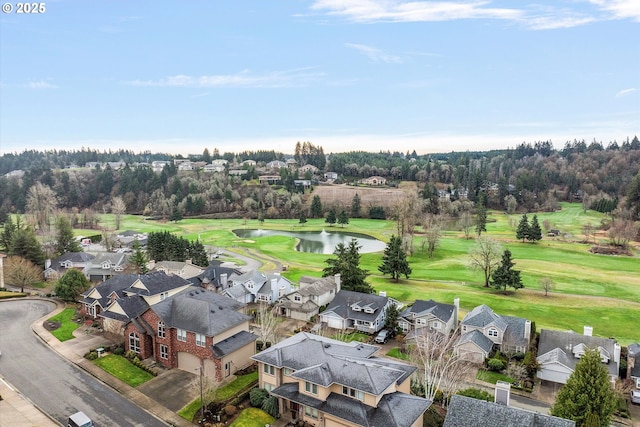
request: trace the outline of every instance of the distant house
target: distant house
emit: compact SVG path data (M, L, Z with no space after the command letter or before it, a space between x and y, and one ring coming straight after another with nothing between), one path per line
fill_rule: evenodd
M278 299L276 307L279 315L299 320L309 321L314 316L319 314L320 307L325 306L331 302L340 290L341 282L340 273L334 276L319 278L307 276L300 277L300 284L299 288L284 296Z
M209 173L217 173L224 172L225 170L225 165L215 164L211 163L213 164L208 164L204 166L203 171Z
M181 171L190 171L194 170L194 164L190 161L186 160L177 164L178 166L178 170Z
M366 185L379 186L386 185L386 178L379 176L372 176L367 178L366 178L359 181L359 183Z
M407 339L411 338L410 334L424 328L440 332L448 336L457 326L458 322L459 300L456 298L453 305L440 303L433 301L417 300L410 306L404 309L398 316L398 325L404 333L407 333Z
M243 166L247 166L251 167L252 166L256 166L256 161L254 160L249 160L251 159L247 160L246 160L241 163Z
M522 409L459 395L453 395L448 406L444 423L444 427L493 427L497 426L504 427L575 427L574 421L564 419Z
M250 357L254 354L256 336L249 331L250 316L243 314L244 305L216 293L203 289L186 289L154 304L149 305L146 310L134 318L130 319L125 328L125 349L139 354L140 359L152 359L167 368L176 368L193 373L202 369L203 375L217 383L221 383L237 371L246 367L252 363Z
M316 166L309 164L307 164L302 166L297 170L301 173L304 174L308 172L312 173L310 174L315 174L319 172L319 170Z
M484 304L475 308L465 316L461 323L461 336L454 347L456 352L464 358L475 363L482 363L492 350L496 348L504 352L510 351L523 353L527 351L531 338L531 321L523 318L508 316L500 316Z
M294 184L295 186L303 189L304 190L309 189L311 186L311 180L297 179L299 180L294 180Z
M153 161L151 165L153 170L157 172L161 172L164 168L166 166L167 166L171 164L171 161Z
M259 183L262 184L276 184L280 182L281 177L278 175L263 175L259 176Z
M385 296L342 290L340 290L326 309L320 315L320 322L331 328L342 330L351 329L371 334L376 333L384 327L386 316L386 311L389 306L396 302Z
M618 378L619 370L621 347L614 339L597 337L593 336L591 327L585 326L583 335L572 331L557 331L542 329L540 334L537 360L540 366L537 372L537 377L542 380L565 384L586 349L597 349L600 353L602 362L606 367L612 382Z
M291 283L285 278L278 274L266 274L256 270L239 274L234 274L227 279L231 282L231 286L223 291L225 295L243 303L263 302L269 304L273 304L279 298L291 292Z
M326 172L324 175L324 179L328 181L334 181L338 179L338 173L334 172Z
M274 160L266 164L266 167L267 169L278 170L282 168L286 168L287 166L288 165L284 162L278 160Z
M198 275L189 279L190 282L197 286L220 293L230 287L233 284L227 279L233 275L238 276L242 274L242 272L236 268L223 267L221 261L213 260L205 270Z
M204 269L192 263L190 259L184 262L176 261L170 261L150 262L150 269L153 271L162 271L168 274L173 274L185 279L189 279L201 275Z
M634 343L628 346L628 351L627 368L628 370L627 377L634 381L635 387L640 390L640 343Z
M141 247L145 247L147 243L148 237L148 233L142 233L132 230L127 230L117 234L114 246L122 248L132 248L136 240Z
M423 414L433 402L410 394L410 378L416 367L401 362L373 356L378 347L356 342L348 343L302 332L276 344L252 357L258 363L259 385L278 399L279 412L284 421L306 422L312 425L352 427L361 426L407 427L423 427Z
M44 277L48 280L57 280L70 269L75 269L80 271L86 275L86 270L90 263L95 257L95 255L84 252L68 252L52 260L47 260L45 263Z
M104 281L114 276L123 274L128 264L129 255L122 253L98 253L89 263L86 268L86 275L91 282L99 282Z
M232 169L228 170L228 175L233 176L242 176L246 175L249 171L245 169Z

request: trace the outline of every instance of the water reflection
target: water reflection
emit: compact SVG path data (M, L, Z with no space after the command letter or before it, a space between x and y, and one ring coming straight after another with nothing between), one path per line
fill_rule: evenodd
M299 243L296 247L296 251L321 254L332 254L339 243L344 243L346 246L353 238L357 239L359 245L361 246L360 253L367 253L383 251L387 245L383 242L369 236L363 234L338 231L327 231L323 229L321 232L315 231L304 231L294 232L274 230L238 229L233 231L239 238L254 238L272 236L276 235L293 237L299 239Z

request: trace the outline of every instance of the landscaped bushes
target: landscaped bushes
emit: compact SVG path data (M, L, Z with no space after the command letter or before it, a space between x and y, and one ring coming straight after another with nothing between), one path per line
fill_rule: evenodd
M494 397L489 393L483 390L478 389L474 388L468 388L458 392L457 394L460 395L480 400L484 400L490 402L494 402Z
M261 408L264 401L270 394L263 388L253 388L249 393L250 402L251 406Z
M495 372L499 372L503 370L504 368L504 364L502 360L496 358L492 358L487 361L487 368L491 371Z

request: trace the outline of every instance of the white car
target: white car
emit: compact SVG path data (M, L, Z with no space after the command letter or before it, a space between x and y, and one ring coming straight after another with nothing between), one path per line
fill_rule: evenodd
M632 390L630 393L631 398L631 402L635 404L640 404L640 390Z

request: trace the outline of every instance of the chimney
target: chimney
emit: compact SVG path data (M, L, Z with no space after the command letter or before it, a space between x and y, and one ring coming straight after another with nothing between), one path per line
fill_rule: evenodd
M222 273L220 276L220 287L223 289L227 289L227 273Z
M621 350L621 346L617 343L615 343L614 346L614 354L613 358L614 362L619 367L620 362ZM632 359L628 357L628 361L630 359Z
M45 269L48 269L51 265L51 259L47 259L45 262Z
M583 335L586 336L592 336L593 334L593 327L591 326L586 326L585 324Z
M506 406L509 406L510 400L510 390L511 384L507 382L503 381L497 381L495 386L494 401L495 403Z
M458 298L454 298L454 327L458 325L459 319L459 311L460 299Z
M524 337L528 343L531 337L531 321L529 320L525 320L524 335Z
M336 293L340 292L341 288L341 277L340 273L336 273L334 276L334 280L336 284Z
M192 263L192 259L186 259L185 262L186 264L191 265Z

